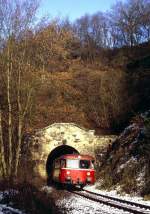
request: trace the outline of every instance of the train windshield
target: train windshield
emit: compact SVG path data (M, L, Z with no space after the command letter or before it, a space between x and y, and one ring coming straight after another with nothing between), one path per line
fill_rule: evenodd
M66 166L67 168L78 169L78 168L83 169L89 169L94 168L94 162L90 160L85 160L71 159L67 159L66 162Z
M73 168L74 169L79 168L79 160L75 159L67 159L66 167L69 168Z
M88 160L80 160L80 162L79 167L83 169L87 169L91 168L91 162Z

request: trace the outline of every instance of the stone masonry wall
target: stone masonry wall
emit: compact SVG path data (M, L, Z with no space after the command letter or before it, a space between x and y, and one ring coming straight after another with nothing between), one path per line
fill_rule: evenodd
M37 131L30 141L29 144L30 152L29 159L30 159L27 164L27 169L29 169L33 172L30 178L29 179L36 182L39 178L42 179L46 180L47 176L46 171L46 165L47 159L49 155L53 150L59 146L63 145L67 145L72 147L82 154L88 154L94 156L95 156L95 150L102 145L111 141L115 139L117 137L115 136L98 136L94 135L94 131L92 130L87 130L76 125L77 124L69 123L55 123L38 131Z

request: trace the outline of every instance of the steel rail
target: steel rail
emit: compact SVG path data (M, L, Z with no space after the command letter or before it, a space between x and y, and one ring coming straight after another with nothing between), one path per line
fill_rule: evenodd
M122 199L121 199L114 197L102 194L96 193L85 189L82 191L84 191L93 195L99 196L109 199L120 202L121 203L125 203L129 204L133 206L139 207L145 209L149 209L150 211L150 206L143 204L135 202L129 201Z
M108 206L115 207L113 208L121 209L125 211L127 211L131 213L138 214L150 214L150 209L148 210L145 210L145 207L143 211L142 208L136 206L137 207L132 207L134 206L130 204L129 206L127 203L127 201L123 202L115 201L113 198L109 199L103 195L104 196L99 196L101 195L97 194L98 197L95 197L96 194L90 193L86 194L85 192L87 191L83 190L82 192L78 191L67 190L72 193L80 196L93 201L104 204ZM138 203L135 204L139 205ZM150 207L146 208L148 209Z

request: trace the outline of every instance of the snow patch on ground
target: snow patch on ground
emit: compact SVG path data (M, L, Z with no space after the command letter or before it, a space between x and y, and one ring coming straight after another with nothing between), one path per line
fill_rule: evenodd
M125 211L108 206L101 203L95 202L88 199L81 197L83 196L76 195L65 190L57 190L56 188L52 187L51 187L46 186L41 189L48 194L52 194L51 195L55 200L55 204L63 214L111 214L129 214L129 212L125 212ZM61 195L61 198L57 197L57 195L58 193L58 196ZM56 199L55 197L56 195Z
M145 166L142 171L141 171L136 179L137 183L137 186L140 188L144 186L145 182L144 180L145 176Z
M14 190L10 190L8 191L0 192L0 214L15 214L13 213L18 214L25 214L25 213L17 209L11 207L9 202L9 204L3 204L2 201L7 195L8 197L11 191L11 196L13 192L13 194L15 194L18 192Z
M43 186L41 190L48 193L52 193L54 189L53 187L47 186Z
M129 134L129 132L133 131L131 130L135 130L139 127L134 123L125 128L121 135L120 134L120 138Z
M104 190L101 190L97 189L97 186L100 184L98 183L94 184L96 185L88 186L87 186L83 188L93 192L106 195L118 198L125 200L134 202L144 204L150 206L150 201L146 201L142 199L144 198L141 197L133 196L126 194L122 195L118 194L117 190L108 191Z
M62 200L58 200L56 204L58 207L63 208L60 210L66 209L61 213L74 214L109 214L129 214L129 212L126 212L122 210L117 209L101 204L100 203L91 201L87 199L83 198L79 196L70 196L70 198L65 198Z
M119 174L120 171L128 166L132 165L137 163L137 159L135 157L131 157L129 160L124 163L120 165L117 171Z
M17 209L15 209L11 207L6 205L0 204L0 214L15 214L13 213L18 214L25 214L23 212Z

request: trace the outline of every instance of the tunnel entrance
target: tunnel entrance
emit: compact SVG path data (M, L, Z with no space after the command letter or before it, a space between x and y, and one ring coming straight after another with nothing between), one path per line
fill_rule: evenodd
M63 146L60 146L54 149L49 155L46 163L46 168L47 176L48 180L47 178L47 182L49 185L52 181L52 173L53 161L63 155L68 154L79 154L79 152L77 150L70 146L66 145L61 145Z

